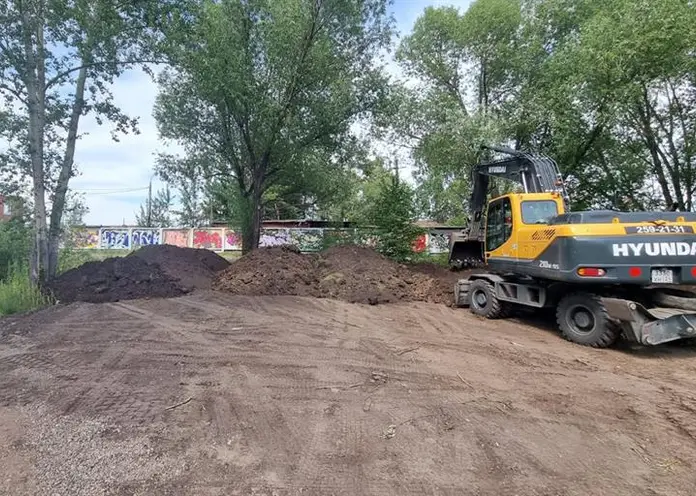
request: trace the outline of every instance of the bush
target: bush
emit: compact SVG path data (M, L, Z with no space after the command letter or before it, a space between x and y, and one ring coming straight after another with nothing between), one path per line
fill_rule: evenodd
M32 284L29 277L29 272L25 264L12 263L7 269L5 277L0 283L0 315L7 315L24 312L45 306L51 303L50 299L42 294L39 288Z
M419 236L423 234L423 230L414 225L415 215L413 191L408 184L399 181L397 177L393 176L383 183L376 202L371 210L370 217L371 223L376 227L375 234L377 241L377 250L384 255L398 261L405 261L410 260L414 257L413 244Z
M19 265L26 265L28 260L31 240L31 233L29 228L19 220L14 219L6 222L0 222L0 281L4 281L10 274L11 267Z

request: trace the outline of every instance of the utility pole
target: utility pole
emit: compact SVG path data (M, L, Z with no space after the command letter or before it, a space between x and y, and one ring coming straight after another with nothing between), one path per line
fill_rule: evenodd
M147 212L147 227L152 227L152 178L151 176L149 183L148 191Z
M399 168L398 157L394 159L394 172L396 184L399 184L400 179L399 174Z

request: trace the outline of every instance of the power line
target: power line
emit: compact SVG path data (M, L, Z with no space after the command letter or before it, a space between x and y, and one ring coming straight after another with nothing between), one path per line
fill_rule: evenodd
M81 190L82 189L71 190L77 193L81 193L87 195L99 195L120 194L134 192L143 191L148 190L148 187L143 187L139 188L119 189L115 189L110 190L106 189L98 190L100 189L87 189Z

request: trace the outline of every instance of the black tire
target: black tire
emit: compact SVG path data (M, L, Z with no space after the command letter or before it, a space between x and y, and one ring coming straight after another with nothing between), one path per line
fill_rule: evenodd
M482 279L476 279L470 283L468 296L469 308L474 314L482 316L488 319L495 319L504 318L508 315L510 307L504 302L499 301L496 295L494 285L487 281Z
M621 334L621 329L617 324L609 319L607 312L599 296L589 293L571 293L560 300L556 312L558 325L564 338L578 344L599 348L606 348L615 343Z

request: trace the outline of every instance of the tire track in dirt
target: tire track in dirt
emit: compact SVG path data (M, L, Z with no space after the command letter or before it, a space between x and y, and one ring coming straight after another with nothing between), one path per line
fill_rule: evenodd
M398 496L421 494L603 494L622 495L689 494L693 487L692 459L696 459L691 418L696 412L696 376L689 375L689 350L680 352L678 362L617 351L590 351L510 321L480 321L466 312L422 303L370 306L295 297L249 297L201 292L170 300L131 301L112 305L71 305L41 324L41 333L30 330L0 344L0 402L6 393L13 404L49 402L56 417L95 418L123 426L120 436L146 435L161 453L171 452L190 466L182 493L217 495L237 490L241 494L380 494ZM173 492L183 477L165 471L162 481L121 481L127 491L159 495ZM164 410L191 397L191 402L171 410ZM394 437L386 436L389 425L396 425ZM155 464L155 459L142 458L137 464Z

